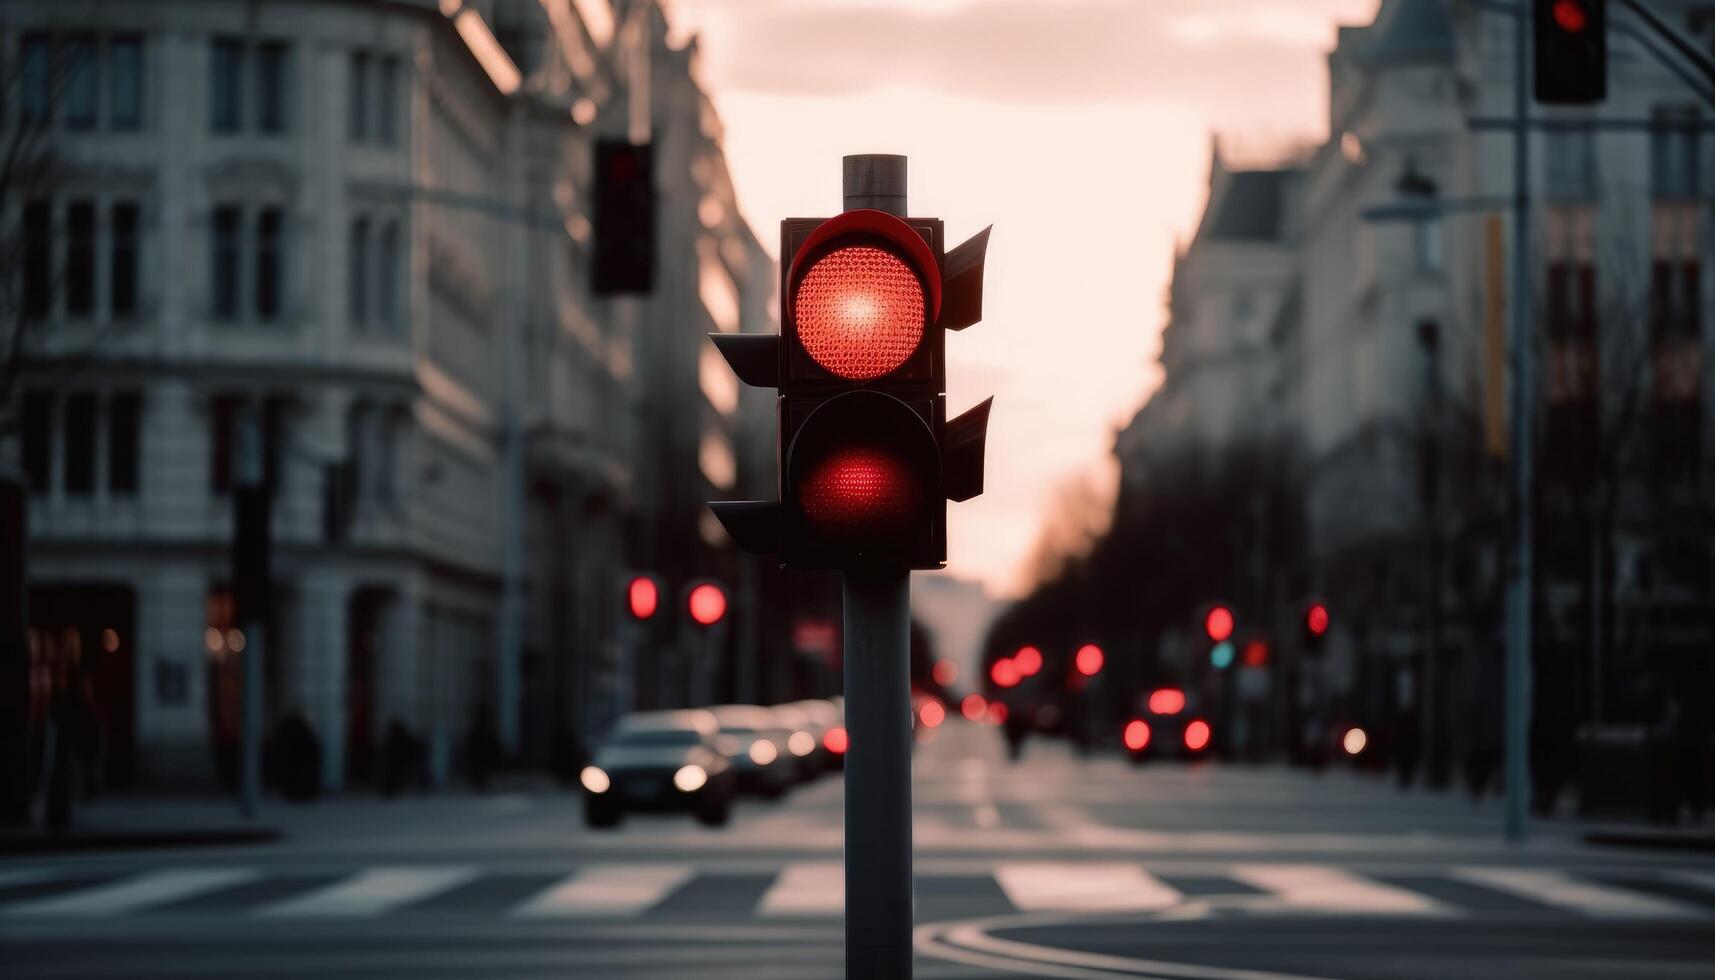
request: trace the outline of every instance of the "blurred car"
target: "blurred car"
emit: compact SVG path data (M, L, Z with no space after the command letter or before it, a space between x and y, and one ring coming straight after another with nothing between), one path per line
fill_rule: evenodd
M787 743L787 754L793 761L798 779L805 780L813 778L827 768L829 751L823 746L824 729L801 703L777 704L770 709L777 724L788 732Z
M1213 738L1212 724L1198 711L1198 706L1185 690L1175 687L1162 687L1151 690L1140 699L1140 710L1126 721L1121 732L1121 739L1131 761L1140 764L1152 758L1198 759L1208 755Z
M615 827L628 811L688 810L704 825L719 826L728 822L737 776L726 754L717 746L718 722L712 713L702 710L641 712L623 717L579 777L585 792L585 822L592 827Z
M739 792L750 792L776 799L796 780L796 767L789 755L788 742L791 733L776 724L773 712L760 706L731 704L707 709L716 717L719 727L717 740L735 770Z

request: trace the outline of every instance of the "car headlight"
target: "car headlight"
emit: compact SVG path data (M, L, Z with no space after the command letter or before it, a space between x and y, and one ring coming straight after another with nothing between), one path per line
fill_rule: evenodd
M816 746L816 738L808 732L802 731L794 731L788 740L788 748L794 756L805 757L812 753Z
M759 766L765 766L770 764L777 758L778 752L774 745L768 739L757 739L750 744L748 752L750 759Z
M698 790L707 783L707 772L699 765L692 764L681 767L674 775L673 780L674 784L680 791L688 793Z
M593 765L584 767L580 773L580 782L586 790L593 794L601 794L609 790L611 786L610 776L603 770Z

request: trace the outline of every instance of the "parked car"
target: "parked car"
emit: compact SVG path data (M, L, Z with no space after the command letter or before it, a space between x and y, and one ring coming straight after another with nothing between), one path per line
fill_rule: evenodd
M630 811L688 810L704 825L717 826L728 822L737 776L726 754L717 746L718 724L713 714L702 709L637 713L623 717L579 777L585 792L585 821L592 827L614 827Z
M1149 759L1169 757L1191 760L1203 758L1209 754L1213 737L1212 725L1189 693L1177 687L1161 687L1140 695L1139 711L1126 721L1121 732L1121 739L1131 761L1138 765Z
M709 708L719 723L718 742L736 772L739 792L750 792L771 798L780 797L796 779L796 767L789 753L788 743L791 733L776 724L773 712L762 706L731 704Z

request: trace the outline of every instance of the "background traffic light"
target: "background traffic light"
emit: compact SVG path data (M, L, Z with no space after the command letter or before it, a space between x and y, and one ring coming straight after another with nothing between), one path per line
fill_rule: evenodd
M595 143L592 278L592 290L597 296L650 293L653 286L656 246L656 197L653 181L653 156L651 144L633 144L625 140L603 139Z
M1537 101L1548 104L1588 104L1601 101L1606 95L1607 58L1605 0L1533 0L1533 28L1534 93Z
M1321 649L1330 625L1330 614L1327 605L1317 599L1306 605L1302 620L1304 649L1312 653L1319 653Z
M845 568L866 564L939 569L946 559L946 502L980 495L989 400L951 420L946 419L944 331L962 329L981 319L981 288L988 229L949 253L944 251L942 221L931 218L905 218L871 208L856 208L829 219L786 218L781 227L781 336L710 335L736 373L747 385L779 387L779 501L716 502L710 506L740 546L754 552L778 552L788 568Z

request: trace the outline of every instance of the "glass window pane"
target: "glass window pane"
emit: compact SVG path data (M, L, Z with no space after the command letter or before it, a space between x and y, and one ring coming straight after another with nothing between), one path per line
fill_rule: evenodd
M210 458L210 480L211 490L218 494L226 493L231 487L235 429L240 400L237 396L223 395L214 398L211 409Z
M282 249L283 217L279 208L268 208L261 213L258 224L256 259L256 312L262 320L274 320L280 312L282 277Z
M82 392L67 397L65 403L65 450L64 481L66 494L83 495L93 492L95 479L96 413L96 399L94 393Z
M21 41L22 108L25 118L32 121L47 119L52 100L52 51L50 38L44 34L28 34Z
M142 52L141 39L135 36L124 35L113 38L110 47L111 73L110 80L111 124L118 129L133 129L140 125L142 97Z
M110 263L110 305L114 317L127 317L135 315L137 306L137 255L138 205L133 202L121 202L114 205L112 215L112 237Z
M367 318L369 224L367 218L357 218L351 226L348 259L348 298L350 319L355 323L363 323Z
M21 407L21 423L22 459L28 488L34 493L46 493L51 487L51 442L53 397L47 391L27 391L24 396Z
M242 44L234 40L215 40L211 50L210 97L211 115L211 128L218 132L234 132L241 126L242 82Z
M66 294L67 314L73 316L88 316L93 312L95 288L95 212L93 201L72 201L67 208L68 243L66 261Z
M396 125L397 101L397 81L399 62L396 57L389 56L382 59L379 66L378 97L378 131L380 140L389 145L394 144L397 138Z
M42 319L50 314L52 302L52 215L50 203L45 200L34 200L25 205L23 219L23 298L22 303L24 315L31 319Z
M279 42L270 42L262 45L259 51L258 109L259 125L263 131L273 133L283 132L286 124L286 104L288 80L288 65L286 44Z
M240 216L238 207L224 206L216 209L214 213L211 248L212 260L211 278L212 310L216 318L226 320L235 318L238 311L239 233Z
M378 315L381 322L390 326L396 323L398 263L398 222L387 223L381 234L378 261L378 280L377 299Z
M138 487L141 393L132 391L115 393L108 401L108 485L111 492L118 494L134 494Z
M66 73L64 93L66 126L73 129L88 129L94 127L96 115L96 82L93 38L79 36L69 41L66 54Z
M350 65L349 94L349 126L350 138L355 141L365 140L368 134L369 70L369 56L367 52L357 51L352 53Z

